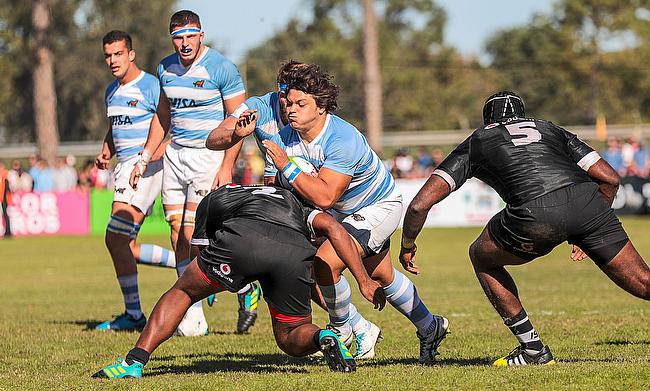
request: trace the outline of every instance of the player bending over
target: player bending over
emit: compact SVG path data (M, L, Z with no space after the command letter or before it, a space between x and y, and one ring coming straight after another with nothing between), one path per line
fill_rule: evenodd
M146 322L139 299L138 278L136 262L175 268L174 252L152 244L136 244L136 238L147 213L152 207L162 187L162 156L163 148L158 148L151 162L143 174L138 191L129 186L129 169L137 162L146 140L150 123L155 113L160 91L158 80L153 76L139 69L135 62L136 54L132 47L132 40L128 33L115 30L106 34L102 40L105 61L116 80L108 86L105 97L105 101L110 122L101 153L96 157L95 166L100 169L106 169L112 156L116 155L118 161L115 171L115 190L110 219L106 231L105 242L111 256L125 304L125 312L111 321L103 322L95 327L100 330L141 330Z
M225 291L235 292L250 281L259 280L269 306L274 334L278 347L291 356L305 356L321 350L332 371L350 372L356 369L354 358L332 331L322 330L312 323L310 303L311 268L316 251L310 241L312 232L326 236L352 272L364 297L381 310L386 299L380 286L368 276L356 252L354 244L342 226L326 213L302 206L291 192L283 188L227 185L212 192L200 203L197 212L197 223L191 244L200 248L200 253L191 263L172 288L158 301L144 330L133 349L128 353L125 360L106 367L92 376L108 378L140 377L150 355L159 345L170 337L191 304L215 293Z
M612 281L632 295L650 300L650 269L635 249L611 208L619 183L618 174L592 148L564 129L547 121L526 117L522 99L511 91L501 91L486 100L483 111L484 125L476 130L450 154L434 172L410 204L405 217L400 260L406 269L417 274L415 239L421 230L430 208L462 185L469 177L476 177L495 189L506 203L506 208L494 216L468 251L478 280L489 300L520 343L510 354L494 361L493 365L502 366L556 363L550 349L542 343L519 299L517 287L504 266L524 264L548 253L565 240L573 245L571 259L580 261L588 255Z

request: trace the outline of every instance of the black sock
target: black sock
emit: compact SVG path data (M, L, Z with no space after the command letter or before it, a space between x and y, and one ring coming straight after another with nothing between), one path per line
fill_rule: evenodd
M314 343L318 349L319 351L321 347L320 344L320 334L321 330L319 330L314 333L313 338Z
M513 317L504 320L504 324L508 327L518 340L524 349L534 351L538 351L542 350L544 346L532 325L524 309L522 309L520 313Z
M126 357L125 362L129 365L136 361L144 365L149 361L150 353L140 348L136 347L129 351Z

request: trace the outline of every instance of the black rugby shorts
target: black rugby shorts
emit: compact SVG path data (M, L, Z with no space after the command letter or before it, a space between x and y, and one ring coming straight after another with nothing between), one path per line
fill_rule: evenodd
M616 215L599 192L597 183L589 182L574 185L559 189L518 206L507 206L490 220L487 226L489 235L501 248L523 259L530 260L547 254L555 247L565 241L579 246L599 266L606 264L619 252L628 241L628 237Z

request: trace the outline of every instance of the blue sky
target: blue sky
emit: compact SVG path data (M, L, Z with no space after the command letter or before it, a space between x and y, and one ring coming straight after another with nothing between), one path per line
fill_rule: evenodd
M201 16L203 28L207 38L224 51L234 62L239 62L247 50L271 36L273 32L282 28L291 17L309 14L308 0L248 0L244 9L240 6L243 2L228 0L181 0L178 4L179 9L191 9ZM553 2L546 0L436 0L446 10L448 19L445 31L445 40L465 54L481 56L482 46L488 36L497 30L528 23L535 12L551 12Z

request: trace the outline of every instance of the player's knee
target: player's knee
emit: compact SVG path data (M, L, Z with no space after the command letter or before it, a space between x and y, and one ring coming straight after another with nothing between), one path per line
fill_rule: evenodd
M165 211L165 219L168 223L173 231L179 231L182 224L183 214L183 209L174 209Z
M139 225L131 221L127 220L115 215L111 215L106 229L105 242L106 245L109 249L115 246L128 246L131 239L139 230Z

